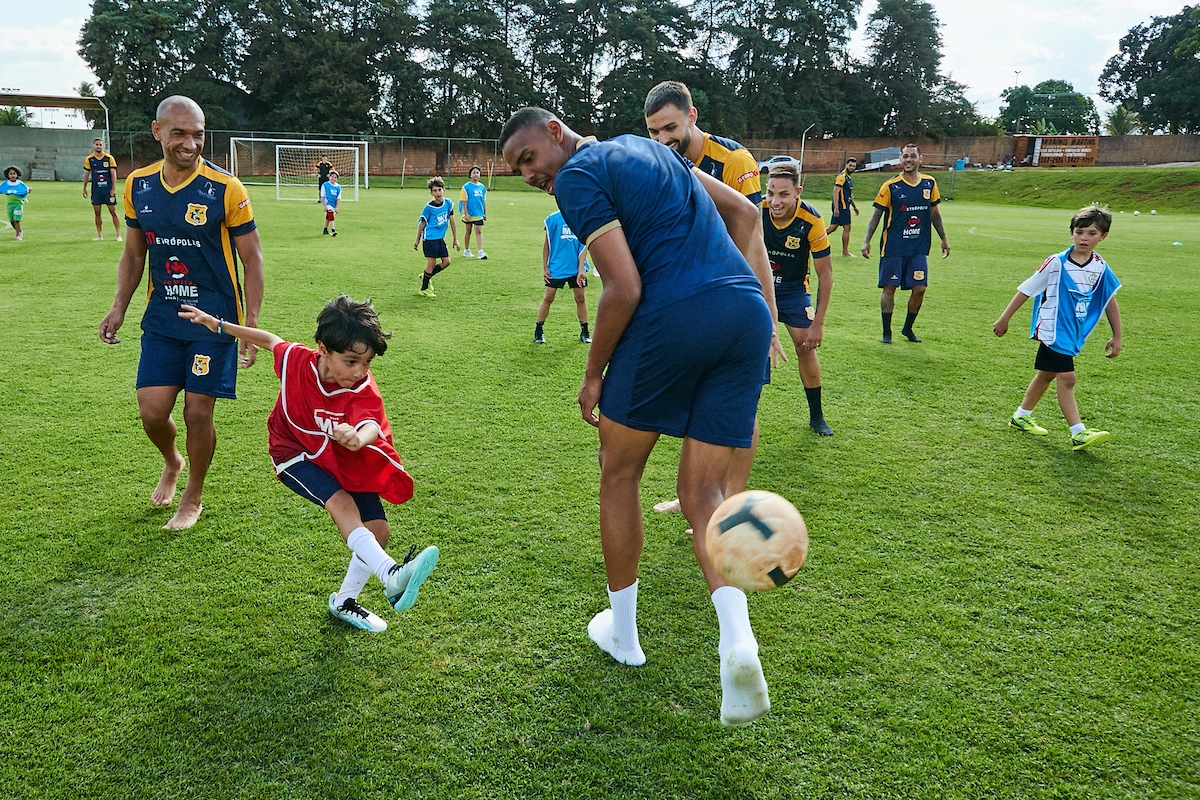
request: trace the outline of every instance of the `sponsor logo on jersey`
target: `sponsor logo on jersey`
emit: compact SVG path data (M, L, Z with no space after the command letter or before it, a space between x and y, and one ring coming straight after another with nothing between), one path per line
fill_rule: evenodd
M344 421L344 413L322 409L314 409L314 420L320 430L326 434L331 436L336 426Z
M206 183L201 193L207 196L207 197L214 198L216 197L216 190L211 182L206 182Z
M204 376L209 374L211 357L207 355L196 354L191 369L192 373L197 376Z
M737 178L738 186L753 177L759 177L759 171L751 171L745 173Z
M148 179L142 178L137 181L137 188L136 190L138 194L150 191L151 187Z
M248 197L241 201L236 208L240 209L245 207L249 205L250 200Z
M208 205L189 203L185 215L185 221L194 226L202 226L206 224Z
M185 264L176 257L172 256L168 258L165 266L168 276L176 280L181 280L188 274L188 270Z

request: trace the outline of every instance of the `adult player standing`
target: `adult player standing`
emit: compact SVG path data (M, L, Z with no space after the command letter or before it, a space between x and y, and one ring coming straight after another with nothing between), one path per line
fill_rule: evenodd
M117 178L116 159L105 151L103 139L97 138L93 142L94 152L84 158L83 197L88 198L90 185L90 197L93 208L96 233L94 240L103 240L101 210L101 206L107 206L113 223L117 242L121 241L121 227L116 211L115 182Z
M855 215L859 215L859 210L853 198L853 183L852 176L856 169L857 161L856 157L850 157L846 159L844 170L835 177L831 209L831 222L826 231L826 236L830 235L841 226L842 230L842 257L852 257L849 248L851 225L851 208Z
M98 326L101 342L115 344L129 304L149 261L150 275L149 299L142 320L141 352L136 383L139 412L145 433L163 456L164 468L150 499L156 505L170 505L185 462L175 444L177 429L171 413L182 390L189 477L175 514L164 528L181 529L193 526L201 515L203 484L217 444L213 414L216 398L235 398L239 343L232 336L194 325L179 316L180 303L196 306L215 316L249 326L256 325L263 294L264 277L260 244L247 192L238 179L202 159L205 129L204 113L191 98L175 95L160 102L150 131L162 146L163 160L132 172L126 180L124 195L126 226L137 231L127 236L118 267L117 289L112 308ZM241 343L242 367L253 365L257 347ZM238 277L237 258L243 263L244 283Z
M499 140L506 162L530 184L553 194L568 225L585 242L604 281L579 401L583 419L600 429L600 527L610 605L594 617L587 630L594 643L620 663L637 667L645 662L636 627L638 568L644 537L639 481L652 449L662 433L683 438L677 484L683 512L695 530L703 533L714 510L724 499L723 482L734 447L748 447L773 334L771 279L766 269L756 273L743 254L752 250L761 226L757 210L735 191L706 175L692 172L680 156L644 138L624 135L603 143L583 139L547 110L526 107L507 120ZM718 616L723 723L747 724L769 711L768 691L748 615L746 594L722 579L709 560L702 534L692 544Z
M922 341L913 331L913 325L921 308L928 281L928 255L931 245L931 225L941 238L942 258L949 257L950 250L939 209L940 198L936 180L920 172L921 154L917 144L908 144L901 151L901 174L885 182L880 188L874 202L875 210L869 223L862 251L863 258L870 258L872 237L882 218L884 225L880 246L879 278L878 285L881 289L882 343L891 344L892 334L891 325L896 287L911 292L907 307L906 320L901 332L911 343Z

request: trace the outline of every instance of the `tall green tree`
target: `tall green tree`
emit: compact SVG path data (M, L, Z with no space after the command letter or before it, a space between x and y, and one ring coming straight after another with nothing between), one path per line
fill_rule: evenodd
M935 89L942 80L940 73L942 40L939 23L932 4L923 0L881 0L870 17L866 27L869 49L868 74L877 90L887 101L889 106L881 123L881 132L889 135L912 136L925 132Z
M1187 6L1178 14L1167 17L1155 17L1150 23L1135 26L1120 40L1118 54L1109 59L1099 78L1101 96L1107 101L1122 105L1137 113L1146 132L1200 133L1200 6Z
M1041 132L1052 128L1057 134L1072 135L1097 134L1099 129L1099 116L1094 103L1091 99L1075 91L1071 83L1061 80L1046 80L1031 88L1027 86L1014 87L1004 91L1001 96L1007 103L1001 107L999 118L1001 124L1011 133Z

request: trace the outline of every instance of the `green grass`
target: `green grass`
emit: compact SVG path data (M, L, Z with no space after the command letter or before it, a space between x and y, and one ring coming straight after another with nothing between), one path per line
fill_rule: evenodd
M437 543L443 558L414 609L400 617L384 608L374 582L362 597L393 626L376 638L346 629L324 611L348 558L327 516L276 483L267 458L265 422L278 386L266 359L239 377L239 401L217 404L219 443L199 526L182 534L160 530L171 513L148 504L160 465L138 422L133 387L141 297L134 299L120 346L100 345L95 329L111 303L118 245L92 242L91 212L74 184L34 184L23 244L0 230L0 322L9 345L0 352L0 568L0 798L836 798L1199 798L1200 562L1194 537L1200 468L1196 454L1200 217L1171 214L1119 218L1102 249L1123 281L1124 353L1103 359L1104 324L1078 359L1078 398L1086 423L1115 433L1097 450L1073 454L1051 392L1038 411L1049 437L1026 437L1004 427L1033 372L1027 308L999 341L989 326L1041 258L1066 246L1067 213L957 201L943 209L953 257L933 263L931 286L917 329L925 344L880 346L875 261L835 258L836 283L822 354L826 415L838 434L821 440L806 428L804 393L791 363L776 372L761 401L762 442L750 484L786 495L804 512L813 537L809 563L788 587L750 598L774 709L746 730L720 727L715 618L678 517L648 514L639 623L648 664L637 670L616 666L586 639L585 622L606 603L597 527L596 437L573 403L585 361L568 295L552 307L544 347L530 342L540 292L540 220L554 204L542 194L497 191L490 196L485 262L455 259L432 302L415 295L423 259L410 249L424 192L374 189L339 214L339 238L322 239L317 204L275 202L269 190L252 191L267 262L266 329L309 342L321 304L338 292L371 296L395 339L374 365L401 453L418 484L414 500L390 511L394 548ZM644 506L672 495L679 444L664 439L644 475Z
M1101 167L1097 168L1020 168L1010 172L967 170L952 174L942 171L931 173L937 179L942 195L955 201L1022 207L1076 209L1093 202L1107 204L1116 212L1131 213L1135 210L1193 214L1200 210L1200 168L1157 168ZM874 196L882 182L894 176L895 170L878 173L856 173L853 178L855 199L863 213L869 214ZM819 198L818 208L825 215L829 205L826 199L832 194L833 175L805 175L805 196Z

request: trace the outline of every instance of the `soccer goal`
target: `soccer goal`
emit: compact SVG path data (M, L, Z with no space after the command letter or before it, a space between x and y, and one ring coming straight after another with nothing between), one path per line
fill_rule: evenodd
M339 174L339 181L344 187L343 200L357 201L359 187L368 188L369 143L356 141L311 141L287 139L266 139L234 137L230 139L230 171L244 183L252 185L275 185L277 200L313 200L318 196L320 187L319 164L325 157Z

